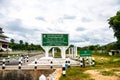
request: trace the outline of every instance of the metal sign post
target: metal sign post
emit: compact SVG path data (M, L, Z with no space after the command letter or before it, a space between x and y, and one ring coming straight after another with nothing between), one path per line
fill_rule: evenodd
M92 56L92 51L88 50L80 50L80 57L83 58L79 60L83 61L83 67L90 65L91 65L91 63L89 59L91 58L88 58ZM81 65L81 62L80 63Z
M92 51L88 50L80 50L80 57L87 57L92 56Z

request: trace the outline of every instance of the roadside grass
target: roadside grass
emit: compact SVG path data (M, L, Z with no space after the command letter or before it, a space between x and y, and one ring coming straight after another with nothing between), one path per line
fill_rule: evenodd
M80 66L74 67L76 66L67 69L66 72L66 76L62 76L61 75L60 80L95 80L91 78L89 74L84 73L85 71L90 70L95 70L99 71L101 75L106 76L116 76L120 77L120 76L116 74L116 72L120 72L120 55L112 56L110 56L106 53L93 53L93 57L95 58L95 66L88 66L84 68L78 67ZM104 69L108 69L108 71L106 70Z
M12 54L5 53L0 55L2 56L0 57L6 57L10 56L13 57L17 57L23 55L28 55L26 54L19 54L13 53L15 54L10 53ZM30 58L31 57L39 54L28 54Z
M87 68L83 68L77 67L73 66L75 67L71 67L66 70L66 76L61 76L60 80L95 80L89 77L91 76L88 74L86 74L83 72L87 70Z
M62 53L58 52L56 53L55 53L54 57L57 58L61 58L61 54Z
M12 54L4 53L6 54L2 54L1 57L3 57L14 56L12 57L19 55L17 54Z
M105 76L116 76L120 77L120 75L115 74L118 72L120 72L120 69L113 69L109 70L99 71L101 72L99 73Z
M101 53L97 53L92 56L96 58L95 59L96 65L95 66L99 68L111 68L120 67L120 55L112 56L106 55L106 53L100 54Z
M116 74L112 71L102 71L99 73L105 76L114 76Z

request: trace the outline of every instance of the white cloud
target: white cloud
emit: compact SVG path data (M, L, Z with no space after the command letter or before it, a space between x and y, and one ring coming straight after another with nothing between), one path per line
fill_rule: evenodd
M11 38L17 39L16 38L17 36L21 36L16 40L22 39L33 43L40 43L40 34L46 32L65 32L70 34L70 38L71 44L74 44L82 46L92 44L100 44L102 45L111 42L115 41L115 39L113 36L113 31L107 27L109 27L107 20L109 18L114 15L119 10L120 10L119 0L73 0L18 0L1 0L0 7L0 24L3 28L8 29L6 33ZM14 25L16 24L11 22L18 20L19 20L18 24ZM29 33L32 31L32 34ZM16 26L16 30L14 29ZM21 32L22 30L22 34Z

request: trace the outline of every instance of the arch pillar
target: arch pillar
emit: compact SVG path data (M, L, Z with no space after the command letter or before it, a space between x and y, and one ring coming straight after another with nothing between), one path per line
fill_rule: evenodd
M52 49L52 56L54 57L55 52L53 47Z
M56 46L57 47L61 50L61 55L62 59L65 59L66 57L66 51L68 47L64 46ZM53 47L55 46L46 46L47 47L43 47L43 48L45 51L45 56L46 58L49 57L49 50ZM54 53L53 52L53 54L54 54Z
M61 53L62 59L65 59L66 57L66 51L68 47L58 47L61 49Z
M43 48L45 51L45 56L46 58L49 57L49 51L51 47L43 47Z

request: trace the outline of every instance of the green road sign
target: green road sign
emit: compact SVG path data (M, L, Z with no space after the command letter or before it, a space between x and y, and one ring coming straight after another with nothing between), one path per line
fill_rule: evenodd
M69 43L68 38L68 34L42 34L42 46L68 46Z
M88 50L80 50L80 57L84 57L91 56L92 55L92 51Z

